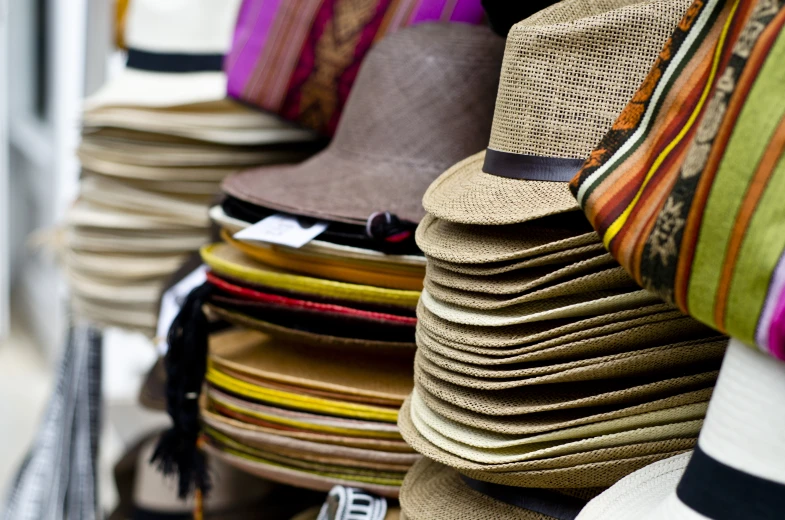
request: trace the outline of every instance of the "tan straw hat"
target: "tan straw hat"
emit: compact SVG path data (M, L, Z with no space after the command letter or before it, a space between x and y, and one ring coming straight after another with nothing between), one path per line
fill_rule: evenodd
M438 218L469 224L508 224L526 221L579 208L566 185L614 121L646 75L666 40L689 5L689 0L566 0L558 3L513 26L509 32L490 140L487 151L473 156L455 165L432 184L423 198L424 209Z
M429 409L438 414L457 423L491 432L512 435L527 435L615 420L620 418L646 415L652 412L667 410L692 404L707 402L713 389L707 388L685 392L637 404L628 405L624 404L545 412L521 415L499 416L492 416L463 409L432 395L420 385L415 385L416 392Z
M613 405L630 405L643 403L684 392L708 388L716 382L718 363L714 363L713 370L700 371L697 367L693 372L664 379L660 376L620 379L601 381L587 381L579 383L542 385L535 389L486 390L463 387L444 381L425 372L419 366L415 365L415 382L433 395L463 409L491 416L505 416Z
M503 520L544 520L568 518L576 514L589 498L596 494L596 490L568 490L550 491L509 488L468 481L452 469L427 459L423 459L412 467L402 485L400 499L403 512L408 520Z
M398 423L404 438L417 451L429 458L457 469L464 475L483 481L522 487L569 488L585 487L590 488L608 486L630 473L653 462L687 451L695 445L695 437L680 438L636 443L610 448L603 448L541 459L493 465L472 462L443 450L426 439L412 422L410 406L408 400L401 409Z
M253 169L227 179L223 186L225 192L241 200L280 211L354 224L364 224L372 214L387 211L406 221L417 222L424 216L420 201L429 184L451 164L485 147L490 126L504 42L487 28L456 24L424 24L399 32L385 39L372 49L363 63L332 142L325 151L297 166Z

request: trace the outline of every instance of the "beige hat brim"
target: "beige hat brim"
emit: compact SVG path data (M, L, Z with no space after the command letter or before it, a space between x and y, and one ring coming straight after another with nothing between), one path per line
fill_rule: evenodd
M653 346L717 336L715 332L695 320L685 316L681 316L669 320L629 326L619 330L570 341L536 343L513 349L495 349L489 354L485 352L467 352L463 345L456 347L454 343L442 339L430 333L424 327L419 327L417 333L417 342L425 349L460 363L491 367L499 367L511 364L544 361L555 363L645 349Z
M525 222L552 215L579 210L579 206L570 191L568 183L536 181L523 181L490 174L483 172L483 164L485 160L485 150L456 164L443 173L427 190L423 198L423 206L428 213L450 222L478 225L501 225Z
M424 286L434 298L447 303L471 309L500 309L537 301L549 300L569 296L604 292L640 288L621 266L617 266L573 278L537 285L539 281L529 282L532 287L510 293L505 291L518 289L526 283L516 287L515 283L493 285L477 283L477 289L464 290L445 286L426 276ZM491 290L487 291L480 290L480 287Z
M599 237L582 214L576 213L573 219L561 218L557 220L551 219L536 222L497 227L487 226L457 224L436 218L429 214L424 217L417 228L415 235L417 244L426 255L444 261L459 264L475 264L527 259L543 255L601 243Z
M551 488L592 488L609 486L628 474L649 464L688 451L694 447L697 438L679 438L641 443L543 459L491 466L469 461L451 454L432 444L418 432L411 419L410 406L407 400L401 410L398 423L404 438L414 449L428 458L456 469L463 474L478 480L520 487Z
M464 307L440 301L432 296L428 290L424 289L421 294L421 303L432 313L450 322L481 327L499 327L567 318L587 317L630 309L662 302L657 296L643 290L623 293L607 291L561 297L557 299L531 302L516 306L489 310L468 309Z
M513 260L485 263L457 263L446 261L433 257L428 257L428 264L443 270L462 275L482 277L501 275L515 271L546 266L569 264L586 260L607 254L605 247L600 243L587 245L539 255L519 260Z
M549 517L522 507L516 507L494 499L469 487L455 470L425 458L415 464L408 473L401 488L400 499L402 511L408 520L453 520L457 518L464 520L544 520ZM581 495L576 489L567 494L572 496ZM597 493L589 493L581 498L588 498Z
M574 279L580 275L619 266L608 253L589 259L528 268L495 275L480 276L461 273L442 268L432 262L428 263L426 274L430 281L445 287L466 291L494 294L513 294L520 293L544 286L551 286L557 283Z
M654 377L623 379L600 381L592 380L580 383L545 385L538 386L534 392L527 388L497 391L490 391L459 386L432 376L415 364L415 382L431 394L460 408L477 413L496 417L604 406L636 405L685 392L708 388L714 385L717 378L719 363L713 367L690 374L667 378Z
M434 414L428 415L426 410L419 410L410 404L411 419L420 434L440 449L466 460L489 466L508 465L521 462L545 459L637 444L680 438L697 437L702 425L702 419L686 421L636 429L570 441L555 441L529 445L519 439L518 443L504 448L481 448L469 445L466 441L477 443L489 443L479 435L471 435L466 427L443 421L439 422ZM448 431L459 438L445 436L443 432Z
M420 385L415 385L417 393L430 409L442 416L457 423L495 433L510 435L532 435L562 429L615 420L626 417L637 416L687 405L708 402L712 392L710 387L631 405L625 404L554 411L523 415L501 416L499 417L468 411L432 395Z
M429 311L421 302L417 309L418 327L454 347L469 352L485 355L505 355L506 349L525 348L529 344L549 342L547 346L554 346L568 342L606 334L628 327L644 323L653 323L673 319L684 315L663 303L589 317L578 317L546 322L537 322L494 328L481 328L453 323L437 316Z
M504 390L539 385L581 382L659 374L663 375L717 361L719 365L727 346L727 338L712 341L694 341L584 360L515 370L499 370L456 362L422 348L418 349L415 362L422 370L439 379L460 386L482 390Z

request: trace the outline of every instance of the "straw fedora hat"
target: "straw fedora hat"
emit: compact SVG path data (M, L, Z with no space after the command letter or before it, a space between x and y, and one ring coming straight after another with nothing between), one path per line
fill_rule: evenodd
M744 518L748 519L781 518L785 513L785 474L782 463L785 458L785 446L781 441L781 433L785 425L785 412L779 398L785 391L785 364L731 339L727 353L695 452L659 462L630 475L591 502L579 516L577 520L625 520L632 518L659 520Z
M640 442L615 447L594 449L540 459L519 461L492 465L470 461L443 449L426 438L412 420L410 404L408 400L402 408L398 423L405 440L417 451L426 457L456 469L463 475L482 481L521 487L570 488L592 488L609 486L628 474L649 464L688 451L694 447L697 434L687 437L674 437L669 439Z
M467 224L512 224L577 209L577 205L569 190L568 183L624 107L647 73L666 40L689 5L686 0L621 0L598 2L587 0L567 0L556 4L515 25L509 32L490 140L487 150L470 157L452 167L434 182L425 194L423 204L427 212L440 219Z
M388 211L404 221L417 222L425 215L419 202L429 184L452 163L483 148L489 131L504 42L486 27L475 27L462 24L422 24L398 32L384 39L373 48L362 64L333 141L325 151L297 166L253 169L231 177L224 182L223 191L241 200L280 211L353 224L365 224L371 214Z
M598 490L535 490L494 485L467 479L448 467L424 458L412 467L404 480L400 497L401 507L406 519L413 520L495 520L499 519L522 520L561 520L574 517L591 497L597 494Z

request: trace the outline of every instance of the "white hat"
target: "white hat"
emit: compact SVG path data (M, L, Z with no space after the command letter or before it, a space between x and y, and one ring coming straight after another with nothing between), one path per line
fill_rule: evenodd
M626 477L588 503L575 520L636 520L775 519L785 518L785 406L785 364L735 340L731 340L695 451L691 454L684 454L652 464Z

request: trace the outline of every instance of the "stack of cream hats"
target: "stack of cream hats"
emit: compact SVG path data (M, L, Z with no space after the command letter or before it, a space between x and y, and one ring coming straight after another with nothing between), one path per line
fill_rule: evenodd
M208 207L225 176L247 166L302 160L312 151L314 136L270 115L259 113L225 99L226 79L220 67L230 42L240 0L200 0L192 3L175 0L134 0L129 9L127 27L128 59L126 69L85 103L83 117L83 140L78 151L83 171L79 197L68 214L64 240L64 259L72 291L75 311L95 322L152 332L156 324L157 302L162 285L188 255L208 240Z
M650 68L662 46L690 3L685 0L564 0L515 25L509 33L489 148L455 165L432 184L422 201L428 214L417 230L417 242L428 258L427 274L419 307L414 392L403 406L398 422L405 439L423 455L460 472L468 482L530 488L601 488L652 462L688 451L695 444L727 340L642 290L607 253L574 201L567 184L626 104ZM401 499L406 517L435 518L409 506L404 485Z

